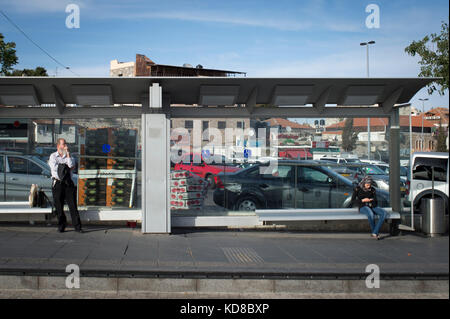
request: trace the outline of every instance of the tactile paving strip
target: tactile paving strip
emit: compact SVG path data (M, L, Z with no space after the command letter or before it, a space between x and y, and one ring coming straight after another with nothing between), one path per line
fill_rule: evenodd
M264 261L256 252L255 250L251 248L231 247L229 248L222 248L223 251L225 255L229 262L234 263L240 264L255 263L263 263Z

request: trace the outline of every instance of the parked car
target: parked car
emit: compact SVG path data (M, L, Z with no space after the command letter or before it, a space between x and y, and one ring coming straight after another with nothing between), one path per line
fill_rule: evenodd
M51 183L51 175L50 168L47 163L41 160L38 156L32 155L17 155L5 154L0 152L0 199L8 201L23 201L28 200L29 191L32 184L36 184L42 188L49 198L52 198ZM73 179L76 184L79 177L75 174L73 174ZM6 199L5 196L5 182L6 184ZM6 173L5 170L5 163L6 165Z
M44 146L42 146L35 147L34 152L37 156L38 156L43 160L47 159L48 161L49 156L56 151L56 146L48 146L42 147Z
M390 180L389 174L387 174L381 169L377 165L359 165L354 167L356 171L353 177L355 181L360 182L362 178L368 175L371 176L374 182L374 187L389 191L389 178ZM401 178L400 183L400 191L402 196L406 196L407 192L407 182Z
M358 181L354 178L356 171L355 167L352 166L350 167L342 165L333 165L331 164L336 164L336 162L324 160L321 160L321 164L323 162L327 162L331 165L326 165L328 164L324 163L324 167L326 167L341 175L342 176L347 178L351 180L352 181Z
M360 161L364 163L376 165L388 165L388 164L382 161L378 160L361 159Z
M209 159L205 159L200 153L193 153L183 156L180 162L175 164L174 170L186 170L190 171L200 177L208 180L212 189L216 187L217 180L215 176L221 172L235 172L242 169L237 165L232 163L228 163L225 156L221 155L215 157L215 161L211 162Z
M264 208L339 208L352 207L351 199L355 184L332 170L322 165L320 161L306 160L280 160L268 175L262 170L271 168L266 164L258 164L234 173L218 173L218 183L213 195L213 199L216 204L232 210L247 211ZM383 190L377 189L379 207L389 207L389 193Z
M402 180L403 181L405 182L410 181L410 167L408 166L400 166L400 176ZM383 170L386 175L389 175L389 165L387 164L376 164L376 166Z
M318 160L323 160L332 162L337 163L346 163L344 164L351 163L360 163L361 161L357 158L343 157L325 156L323 157L322 157Z
M410 188L410 192L408 198L409 205L413 202L413 208L415 213L420 213L422 206L422 200L433 197L433 174L434 176L434 198L443 198L445 205L444 209L447 215L448 214L449 204L449 154L441 152L415 152L412 157L412 175Z

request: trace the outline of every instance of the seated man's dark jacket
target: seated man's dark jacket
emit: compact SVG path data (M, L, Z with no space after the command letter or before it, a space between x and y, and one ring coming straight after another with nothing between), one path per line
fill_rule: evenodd
M376 191L374 187L372 187L368 190L363 189L359 186L357 186L354 190L352 197L352 201L353 207L358 206L360 210L362 207L367 206L372 208L377 206L377 202ZM371 202L367 202L365 203L361 201L365 198L371 198L374 200Z

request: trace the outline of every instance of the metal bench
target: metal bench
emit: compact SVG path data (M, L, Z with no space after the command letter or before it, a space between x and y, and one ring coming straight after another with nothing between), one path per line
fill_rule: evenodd
M0 209L1 221L9 221L24 220L19 217L26 217L22 215L27 216L31 224L33 224L35 219L33 216L37 216L41 217L44 216L44 221L47 214L51 214L52 210L52 207L41 208L39 207L30 207L28 201L19 201L17 202L0 202Z
M367 216L358 212L358 208L330 208L326 209L259 209L255 210L255 213L258 217L259 221L265 222L305 221L319 221L342 220L367 220ZM392 211L392 208L383 208L387 213L385 221L390 223L390 234L395 236L399 234L400 214Z

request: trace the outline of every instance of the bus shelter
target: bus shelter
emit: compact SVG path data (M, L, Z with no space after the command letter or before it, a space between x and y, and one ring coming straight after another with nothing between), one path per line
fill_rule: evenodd
M46 119L67 123L81 119L86 122L85 127L91 129L89 122L98 119L133 119L126 124L132 133L134 124L139 123L138 135L140 171L140 183L134 183L130 186L132 191L141 194L137 198L140 207L133 209L114 210L107 215L116 220L142 220L142 233L171 233L170 188L170 152L171 144L170 120L180 118L259 118L276 117L327 118L332 117L351 118L362 117L367 118L384 117L389 119L389 161L390 171L389 184L390 203L393 211L400 212L400 189L399 108L407 103L422 88L436 79L432 78L268 78L174 77L94 78L72 77L0 77L0 119L19 122L25 119L35 119L36 131L40 122ZM121 147L105 142L101 145L104 153L109 153L111 147ZM82 144L89 132L84 131L77 137L77 143ZM107 131L103 133L111 137L119 131ZM132 172L126 171L120 178L126 179ZM115 164L121 166L115 160L110 171L114 173ZM103 211L93 212L96 217L102 216ZM98 126L95 134L99 135L102 127Z

